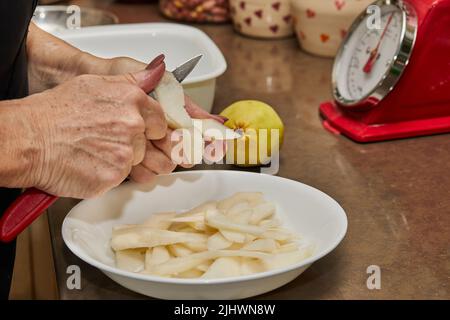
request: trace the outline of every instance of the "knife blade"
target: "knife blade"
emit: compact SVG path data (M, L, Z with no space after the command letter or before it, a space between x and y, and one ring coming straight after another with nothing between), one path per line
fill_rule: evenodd
M199 55L197 56L192 58L180 65L172 71L172 73L177 81L181 84L186 78L194 69L203 56L204 55ZM156 99L156 95L155 95L154 91L153 91L148 94L153 98Z
M198 55L198 56L192 58L186 62L177 67L176 69L172 71L172 73L179 83L183 82L188 75L193 71L203 56L202 55Z

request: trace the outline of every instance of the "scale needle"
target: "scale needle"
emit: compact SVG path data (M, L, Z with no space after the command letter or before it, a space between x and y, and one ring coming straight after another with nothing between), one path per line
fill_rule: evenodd
M394 15L394 13L392 13L389 18L381 36L376 47L370 52L369 58L366 64L364 65L363 70L367 74L371 73L373 67L377 59L380 46L385 36L391 22L392 22Z

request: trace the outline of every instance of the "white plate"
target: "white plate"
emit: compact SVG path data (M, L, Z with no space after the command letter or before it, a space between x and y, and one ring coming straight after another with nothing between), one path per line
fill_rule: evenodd
M87 27L73 30L63 30L54 34L78 48L97 56L107 58L126 56L147 63L154 57L163 52L166 56L167 69L172 70L189 59L202 53L203 58L183 83L187 93L199 104L210 112L214 98L216 78L224 73L227 67L224 56L212 40L203 32L196 28L179 24L169 23L142 23L140 24L127 24Z
M239 299L258 295L275 289L295 279L314 262L326 255L336 247L344 237L347 227L347 219L344 211L336 201L320 191L298 182L270 175L233 171L190 171L158 176L154 183L147 185L127 183L96 199L82 201L70 211L63 223L62 232L65 243L74 254L89 264L99 269L112 279L125 287L142 294L163 299ZM164 278L127 272L114 267L113 254L109 245L112 227L116 225L140 223L153 213L164 211L185 210L207 201L220 199L241 191L255 191L264 192L265 198L277 204L277 214L287 227L300 234L305 241L314 245L314 253L310 258L289 267L248 276L212 280Z

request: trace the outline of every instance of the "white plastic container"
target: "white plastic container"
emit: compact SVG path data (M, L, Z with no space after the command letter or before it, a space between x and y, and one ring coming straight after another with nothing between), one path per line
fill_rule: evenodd
M104 58L109 58L121 56L127 56L146 63L159 54L165 53L167 69L172 70L189 59L199 54L204 56L192 73L182 82L187 94L205 110L211 111L215 94L216 78L224 73L227 67L224 56L212 40L203 32L196 28L178 24L168 23L144 23L142 24L128 24L88 27L75 30L67 30L56 33L57 36L82 50Z

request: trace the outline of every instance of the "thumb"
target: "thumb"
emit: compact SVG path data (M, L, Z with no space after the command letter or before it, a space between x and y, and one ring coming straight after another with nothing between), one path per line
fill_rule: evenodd
M164 74L166 67L164 61L164 57L165 56L161 55L156 58L147 66L146 70L131 74L133 80L141 89L147 93L150 93L157 86L161 79Z

